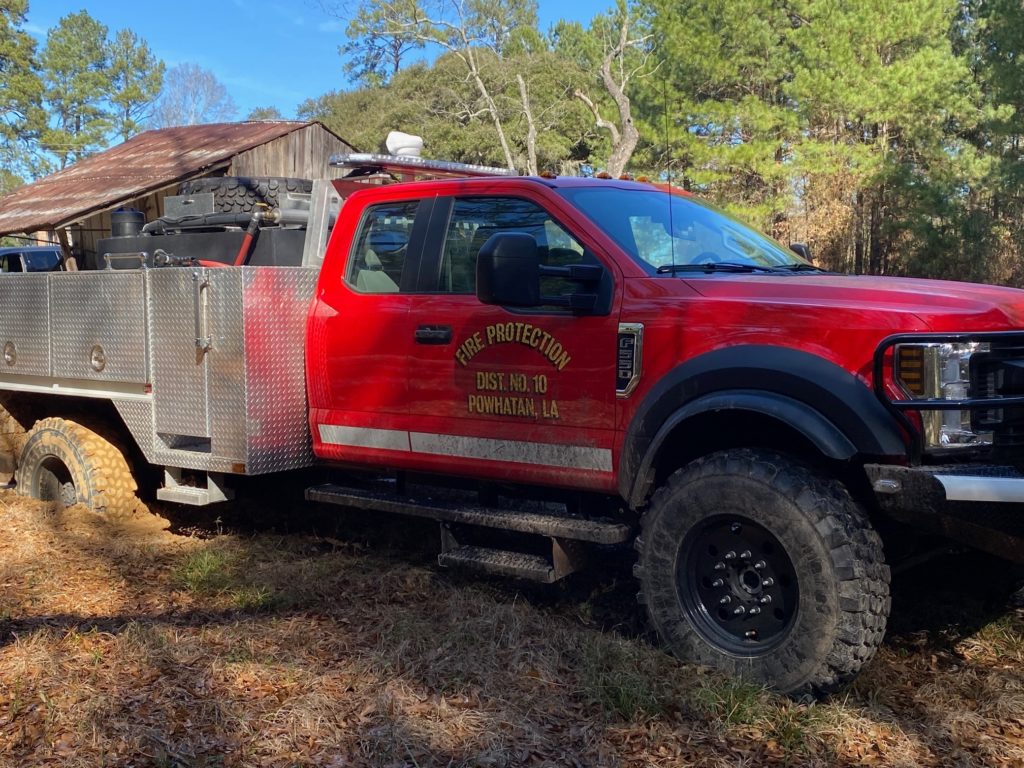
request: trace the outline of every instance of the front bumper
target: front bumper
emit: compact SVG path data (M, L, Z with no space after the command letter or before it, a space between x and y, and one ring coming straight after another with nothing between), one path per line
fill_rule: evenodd
M928 533L940 535L1018 563L1024 563L1024 474L1015 467L984 464L968 464L908 467L870 463L865 469L881 510L893 518Z

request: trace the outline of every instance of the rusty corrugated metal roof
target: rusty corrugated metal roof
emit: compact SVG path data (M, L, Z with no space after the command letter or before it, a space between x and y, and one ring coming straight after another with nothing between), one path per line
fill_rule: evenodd
M197 125L146 131L119 145L82 160L63 170L19 188L0 199L0 235L54 229L187 178L207 172L228 163L233 156L316 123L293 121L275 121Z

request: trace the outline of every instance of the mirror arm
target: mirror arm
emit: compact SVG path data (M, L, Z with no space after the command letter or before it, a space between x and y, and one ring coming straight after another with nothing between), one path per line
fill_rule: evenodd
M539 270L542 277L561 277L578 282L595 282L600 280L603 274L603 269L600 265L580 264L573 264L564 266L540 266Z
M598 294L584 294L583 293L558 296L542 296L540 306L547 306L567 308L574 311L583 312L593 311L597 304L598 298Z

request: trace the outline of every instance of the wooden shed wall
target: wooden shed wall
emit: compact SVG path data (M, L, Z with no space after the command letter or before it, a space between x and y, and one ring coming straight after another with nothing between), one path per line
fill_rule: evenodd
M322 178L338 178L345 175L346 171L329 167L328 162L332 154L352 152L352 148L319 125L310 125L273 141L261 145L235 156L228 171L228 175L239 176L279 176L311 179Z
M95 214L82 222L70 227L71 235L76 251L80 249L84 252L95 253L97 240L111 236L111 221L110 210ZM169 195L177 195L178 182L143 197L124 202L117 207L135 208L144 212L147 221L151 221L163 215L164 211L164 198Z
M340 178L348 171L329 167L328 162L332 154L351 152L352 148L319 125L311 125L237 155L228 164L209 169L201 177L230 176L270 176L308 178ZM69 227L76 252L97 253L97 240L109 237L111 229L110 210L91 215L88 219ZM177 194L179 181L142 197L121 203L116 207L133 207L144 212L148 222L164 215L164 197Z

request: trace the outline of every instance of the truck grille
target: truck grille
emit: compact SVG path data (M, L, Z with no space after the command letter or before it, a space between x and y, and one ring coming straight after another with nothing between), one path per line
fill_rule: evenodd
M992 342L990 351L974 355L971 361L971 398L988 399L1019 397L1024 396L1024 342L1015 339ZM995 459L1020 461L1024 459L1024 408L1020 407L976 409L972 415L972 429L981 432L991 432L993 436L993 452Z

